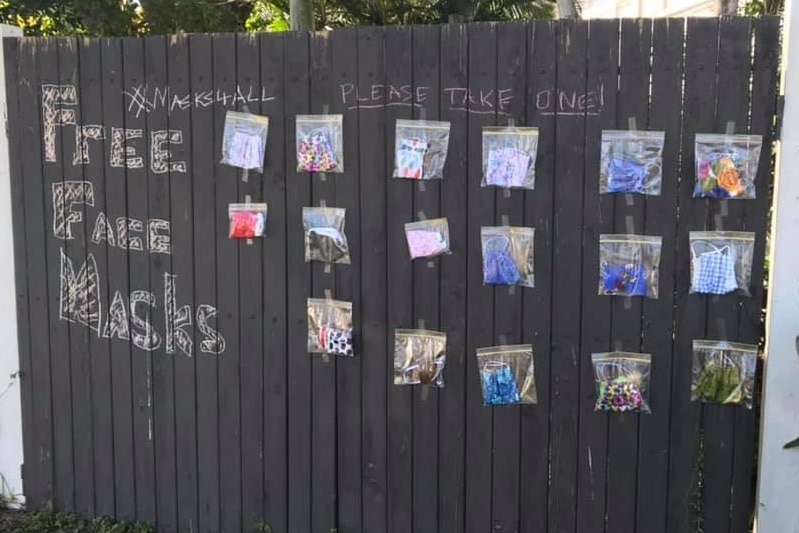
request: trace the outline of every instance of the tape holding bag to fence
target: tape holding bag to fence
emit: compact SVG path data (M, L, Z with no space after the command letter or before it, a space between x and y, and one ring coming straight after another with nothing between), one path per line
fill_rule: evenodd
M518 285L534 288L534 228L502 226L481 228L481 237L483 260L483 284L498 285Z
M228 111L226 114L223 134L222 155L220 163L248 170L255 170L262 174L263 169L269 122L268 117L233 111Z
M659 274L659 267L662 243L662 238L658 236L649 236L626 234L614 235L602 234L599 240L600 251L599 256L600 266L599 295L636 296L642 296L655 299L658 297Z
M329 173L344 173L343 138L343 115L339 114L321 115L296 115L296 136L297 172Z
M450 122L419 120L408 120L398 119L396 123L395 156L395 163L393 177L419 180L442 179L444 165L446 161L449 140Z
M600 182L600 193L630 193L659 196L661 192L662 180L662 153L665 140L665 132L655 131L615 130L603 130L601 139Z
M338 300L308 298L307 303L308 335L308 352L339 356L350 357L354 355L352 338L353 332L352 303Z
M263 236L265 228L265 224L267 216L267 203L236 203L228 205L229 224L229 238L234 239L250 239Z
M484 127L482 133L482 153L483 175L481 185L487 187L534 189L535 181L535 168L538 140L538 128L532 127Z
M314 207L304 207L302 213L305 236L305 262L316 261L328 263L350 264L350 256L347 238L344 230L346 210L342 208Z
M735 292L745 296L751 296L750 287L755 237L755 233L727 231L707 232L690 232L689 239L691 254L691 281L690 292L721 295Z
M420 384L444 387L443 372L446 360L446 334L442 332L420 329L396 329L395 333L394 354L394 385L413 385Z
M537 403L537 395L534 376L534 365L532 345L507 345L479 348L476 351L479 369L484 405L489 406L504 405L533 404Z
M648 415L651 411L648 401L649 393L651 358L650 354L623 352L594 353L591 357L595 375L597 398L595 406L595 411L644 413Z
M753 199L757 196L755 182L763 141L763 136L739 134L695 134L695 145L696 171L697 177L693 197L700 198L725 199Z
M742 405L750 409L753 405L753 394L758 351L757 346L753 345L723 341L695 340L693 344L693 355L691 397L693 401L712 403Z

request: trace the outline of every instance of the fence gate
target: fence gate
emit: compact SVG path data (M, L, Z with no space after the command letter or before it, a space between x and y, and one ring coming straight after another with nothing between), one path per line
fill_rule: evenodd
M110 39L5 39L7 71L25 446L24 486L29 505L156 522L162 532L248 532L268 524L274 533L433 532L688 532L701 525L707 533L747 532L751 520L757 410L690 402L693 339L722 338L757 344L761 330L763 262L771 182L769 150L760 158L756 200L723 202L694 199L694 133L736 131L772 137L780 21L764 18L550 22L346 29L314 34L211 35ZM666 131L661 197L598 195L599 142L602 129L626 129L631 116L640 128ZM721 228L756 232L751 298L690 296L688 231ZM659 299L629 300L598 295L599 234L628 232L663 236ZM590 354L617 348L652 353L651 416L594 413L595 386ZM481 128L511 122L540 128L535 191L481 189ZM503 343L533 343L538 405L484 408L474 349ZM396 119L422 117L452 122L444 180L424 185L392 178ZM535 227L535 289L483 286L480 227L503 224ZM415 328L420 322L449 336L444 390L393 386L393 329ZM344 174L296 173L295 114L343 113ZM306 297L324 297L353 301L356 357L328 360L307 355ZM354 262L327 270L319 263L305 263L301 209L322 203L347 209L346 230ZM242 172L219 164L225 112L235 108L270 117L264 174ZM454 254L430 262L410 262L402 226L421 214L448 217ZM268 202L266 236L251 245L228 239L228 204L245 200Z

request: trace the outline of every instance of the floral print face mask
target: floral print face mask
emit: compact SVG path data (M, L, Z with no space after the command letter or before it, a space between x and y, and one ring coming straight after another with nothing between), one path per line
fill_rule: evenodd
M696 134L696 164L697 180L693 197L700 198L723 199L754 199L756 193L755 182L762 144L762 137L747 135L730 135Z

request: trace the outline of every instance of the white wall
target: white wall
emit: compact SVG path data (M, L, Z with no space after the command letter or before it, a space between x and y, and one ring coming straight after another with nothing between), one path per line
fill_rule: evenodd
M783 52L783 64L785 100L782 136L779 151L775 211L772 227L772 254L771 259L765 376L760 455L760 470L757 509L757 530L762 533L799 533L799 449L783 450L783 445L799 436L799 357L796 352L795 340L799 332L799 214L799 182L795 170L799 164L799 36L790 35L799 31L799 7L796 0L788 0L786 5Z
M705 16L716 16L719 12L719 5L718 0L586 0L582 3L583 7L582 14L584 18L610 18L665 17Z
M9 486L0 492L9 492L22 496L21 464L23 460L22 437L22 425L19 380L10 378L19 370L14 267L11 213L11 197L8 140L5 127L7 116L4 58L0 53L0 105L3 115L3 126L0 132L0 259L0 338L4 339L3 348L0 352L0 430L0 472ZM21 28L0 24L0 36L5 37L22 35Z

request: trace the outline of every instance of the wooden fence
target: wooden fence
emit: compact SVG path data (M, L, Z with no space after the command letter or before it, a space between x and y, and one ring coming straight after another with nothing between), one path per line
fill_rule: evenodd
M249 532L266 523L274 533L435 532L669 532L744 533L752 515L757 411L690 402L691 340L722 337L756 344L761 332L763 262L771 181L768 149L760 159L757 200L720 202L694 199L693 133L734 131L772 136L780 22L773 18L520 23L347 29L315 34L209 35L113 39L5 39L25 449L24 486L29 505L157 522L161 532ZM752 298L689 296L688 231L720 226L757 232ZM598 196L600 130L625 127L634 116L640 129L666 130L661 197ZM631 222L636 232L663 236L659 299L631 302L597 295L599 233L625 232ZM536 189L508 194L481 188L481 127L511 121L540 128ZM594 384L590 353L616 348L653 353L651 416L594 413ZM538 405L483 408L474 352L501 341L534 344ZM503 221L536 228L535 289L483 287L479 227ZM421 117L451 121L449 152L443 181L425 185L392 178L395 119ZM392 386L393 330L420 322L449 334L444 390ZM326 294L354 302L357 357L327 361L306 354L306 298ZM295 114L344 113L345 174L322 176L295 172ZM242 181L240 171L219 164L224 113L234 108L270 116L265 173ZM332 269L304 263L301 208L321 203L345 208L353 264ZM420 213L448 217L454 254L429 263L409 261L402 226ZM250 246L228 239L227 205L247 196L269 203L267 235Z

